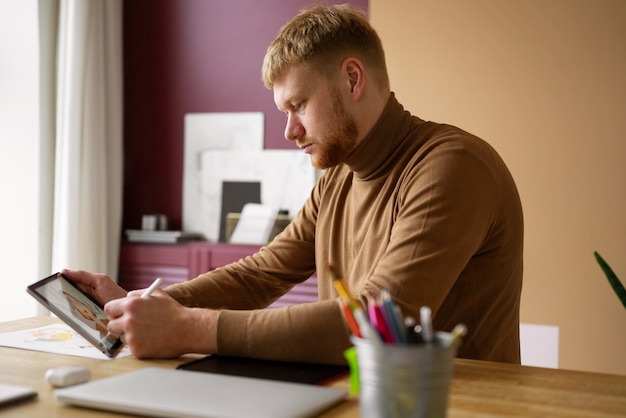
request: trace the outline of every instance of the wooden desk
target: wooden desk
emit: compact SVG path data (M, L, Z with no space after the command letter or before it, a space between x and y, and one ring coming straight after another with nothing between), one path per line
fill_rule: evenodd
M35 401L28 401L0 408L0 414L1 418L60 417L67 418L130 417L130 415L116 414L67 406L54 399L54 389L44 380L44 374L49 368L70 365L78 365L86 367L91 370L92 380L98 379L148 367L157 367L174 368L179 364L192 360L194 356L168 360L140 360L131 356L113 360L99 360L73 356L68 356L4 347L0 347L0 382L23 385L32 387L39 393ZM60 322L58 319L49 317L37 317L0 323L0 333L38 327ZM352 397L321 416L329 418L342 417L358 417L358 401L357 397ZM330 385L348 389L348 378Z
M626 376L538 368L468 360L456 360L448 417L501 417L505 416L528 417L626 417ZM167 360L138 360L132 356L110 361L58 355L4 347L0 347L0 382L26 385L35 388L39 394L38 399L0 408L2 418L45 417L81 418L119 416L124 415L70 407L53 400L53 390L44 379L44 373L49 368L72 364L83 365L91 370L93 380L150 366L173 368L191 358ZM59 321L53 318L38 317L0 323L0 332L5 332L37 327ZM321 417L359 417L357 396L348 399L325 413ZM337 382L332 386L348 388L347 378Z

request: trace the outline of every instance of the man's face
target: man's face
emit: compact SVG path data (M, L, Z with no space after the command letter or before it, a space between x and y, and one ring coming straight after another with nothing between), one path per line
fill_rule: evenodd
M274 84L274 99L277 107L287 115L287 122L285 130L285 139L292 141L296 141L296 145L306 153L310 155L313 166L323 170L343 163L356 146L358 137L358 129L355 119L346 108L342 94L340 84L335 84L316 72L306 69L298 64L289 68Z

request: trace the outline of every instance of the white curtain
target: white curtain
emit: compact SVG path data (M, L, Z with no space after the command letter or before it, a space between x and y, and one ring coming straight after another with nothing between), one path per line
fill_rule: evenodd
M53 234L52 245L52 271L68 268L107 273L116 278L121 230L122 196L122 110L123 103L122 82L122 0L93 1L89 0L60 0L57 66L56 139Z

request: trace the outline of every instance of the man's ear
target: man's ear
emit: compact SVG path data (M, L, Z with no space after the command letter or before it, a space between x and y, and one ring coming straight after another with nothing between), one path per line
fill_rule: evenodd
M350 57L345 59L342 65L342 70L347 76L347 80L349 84L349 90L354 99L359 100L364 94L366 82L365 77L365 72L363 64L358 58Z

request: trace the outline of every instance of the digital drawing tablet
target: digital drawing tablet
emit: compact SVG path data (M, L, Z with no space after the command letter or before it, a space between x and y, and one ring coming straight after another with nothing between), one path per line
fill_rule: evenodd
M257 378L290 382L321 385L348 374L349 366L300 363L264 360L248 358L220 356L214 354L179 365L178 369L202 372Z
M347 390L320 386L233 376L154 367L148 367L143 369L66 388L58 389L53 394L58 401L75 406L153 417L202 418L290 418L315 416L346 398Z
M109 357L115 357L123 346L121 339L117 336L108 333L107 327L108 319L101 305L77 286L59 273L54 274L27 287L27 292L43 305L57 316L93 345Z

